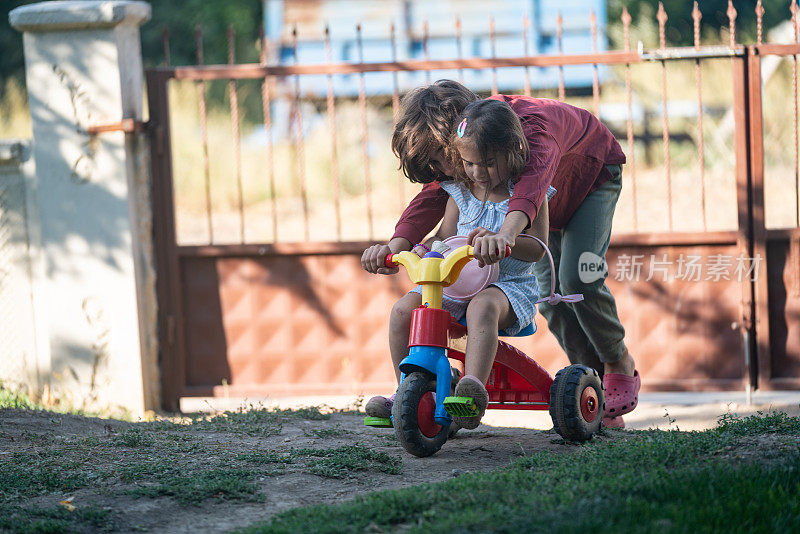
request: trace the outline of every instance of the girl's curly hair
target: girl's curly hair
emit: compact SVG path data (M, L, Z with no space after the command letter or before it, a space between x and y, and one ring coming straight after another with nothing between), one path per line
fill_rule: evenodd
M427 86L414 89L405 95L401 103L401 112L392 136L392 150L400 160L400 168L409 180L416 183L428 183L438 178L439 173L432 165L430 159L439 149L443 150L445 156L456 169L460 168L460 157L450 141L460 115L467 105L478 100L478 96L460 83L450 80L439 80Z

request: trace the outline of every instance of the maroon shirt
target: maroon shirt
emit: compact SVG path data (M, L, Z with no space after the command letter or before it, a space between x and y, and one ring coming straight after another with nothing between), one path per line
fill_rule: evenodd
M548 206L551 231L563 228L586 197L611 177L605 166L625 163L626 159L621 147L609 130L596 117L586 110L554 100L533 98L515 95L497 95L490 98L507 102L520 118L530 149L530 158L519 177L509 204L509 211L523 211L533 222L544 200L548 188L551 184L557 191ZM404 237L413 244L421 241L443 217L449 195L435 182L426 184L405 210L396 226L394 237Z

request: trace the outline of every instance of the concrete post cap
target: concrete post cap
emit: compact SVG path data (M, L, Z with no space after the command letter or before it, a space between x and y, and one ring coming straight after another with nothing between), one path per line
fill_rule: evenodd
M20 31L28 31L37 32L112 27L122 24L140 25L149 20L151 16L151 7L147 2L130 0L70 0L68 1L48 1L19 7L11 11L9 15L9 24Z

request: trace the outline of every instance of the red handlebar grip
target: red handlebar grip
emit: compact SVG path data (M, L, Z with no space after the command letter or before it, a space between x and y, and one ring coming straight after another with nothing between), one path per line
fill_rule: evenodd
M387 254L384 260L384 264L385 266L390 268L394 267L398 264L397 263L393 261L394 254Z
M506 244L505 251L505 256L507 257L511 255L511 247L507 245Z

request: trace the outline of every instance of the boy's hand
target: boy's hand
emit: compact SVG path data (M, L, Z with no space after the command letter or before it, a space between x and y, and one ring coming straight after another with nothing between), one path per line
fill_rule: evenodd
M365 250L361 259L362 267L368 272L375 274L395 274L399 271L399 267L386 267L384 261L386 256L393 253L389 246L384 244L376 244Z
M473 246L474 250L473 254L478 261L480 267L498 262L506 257L506 247L513 248L515 241L514 237L501 233L495 233L483 228L476 228L467 235L467 243Z

